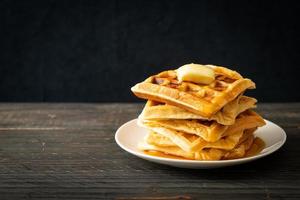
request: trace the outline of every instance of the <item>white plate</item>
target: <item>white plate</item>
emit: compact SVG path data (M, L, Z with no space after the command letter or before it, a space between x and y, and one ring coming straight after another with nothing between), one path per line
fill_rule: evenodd
M215 168L235 165L244 163L249 162L268 155L274 152L280 148L284 144L286 140L286 134L284 130L280 127L274 123L266 120L266 125L256 130L255 135L260 137L266 144L266 147L257 155L250 157L238 159L231 160L211 161L184 160L160 157L148 155L143 152L137 148L139 142L141 142L148 132L148 130L137 125L137 118L122 125L117 131L115 135L115 139L117 143L121 148L130 153L134 155L149 161L162 164L183 168L196 168L200 169L209 168Z

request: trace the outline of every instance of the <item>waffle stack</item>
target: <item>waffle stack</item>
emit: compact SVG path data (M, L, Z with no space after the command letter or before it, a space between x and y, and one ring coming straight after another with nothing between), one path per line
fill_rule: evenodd
M264 119L251 109L256 107L256 99L243 95L246 89L255 89L255 83L248 79L243 77L238 73L227 68L209 65L200 65L190 64L191 69L195 69L201 75L201 70L207 70L214 75L208 77L212 80L203 79L200 75L199 82L194 71L189 69L185 75L190 78L183 79L180 75L178 70L173 70L165 71L150 77L144 81L135 85L131 89L136 96L148 100L139 118L139 125L148 129L149 133L145 139L138 147L147 152L159 152L159 155L171 155L180 158L199 160L210 160L233 159L244 157L259 151L263 148L263 141L255 137L253 133L259 127L265 125Z

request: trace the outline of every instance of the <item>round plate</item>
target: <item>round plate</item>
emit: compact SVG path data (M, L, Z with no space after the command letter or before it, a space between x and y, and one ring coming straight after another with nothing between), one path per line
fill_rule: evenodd
M257 129L254 134L259 137L265 142L266 146L260 153L254 156L250 157L243 158L230 160L210 161L184 160L160 157L148 155L142 151L138 149L138 143L142 141L148 132L148 130L144 128L137 125L137 118L122 125L117 131L115 135L115 139L117 143L121 148L130 153L134 155L149 161L162 164L183 168L193 168L197 169L225 167L244 163L249 162L268 155L274 152L280 148L284 144L286 140L286 134L284 130L280 127L274 123L266 120L266 125Z

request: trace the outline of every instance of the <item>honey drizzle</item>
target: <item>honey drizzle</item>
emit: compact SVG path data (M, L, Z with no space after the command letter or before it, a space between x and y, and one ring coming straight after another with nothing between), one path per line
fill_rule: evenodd
M253 143L250 148L250 149L247 150L245 157L249 157L259 154L265 147L265 143L261 138L257 137L256 137L253 142Z

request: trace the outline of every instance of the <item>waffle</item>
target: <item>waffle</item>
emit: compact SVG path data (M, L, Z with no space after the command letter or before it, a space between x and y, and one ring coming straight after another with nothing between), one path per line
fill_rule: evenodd
M149 144L158 146L163 147L169 147L176 146L169 138L155 132L151 131L150 132L145 138L145 142Z
M215 121L220 124L225 125L230 125L234 124L236 116L241 113L250 108L254 108L257 101L253 98L245 96L240 95L235 99L227 104L220 110L213 115L213 116L209 118L205 118L199 115L193 113L181 108L174 106L149 100L148 100L139 118L143 120L156 120L177 119L201 119L211 120Z
M197 152L204 149L205 148L211 148L229 150L233 149L238 143L243 134L243 130L225 137L215 142L207 142L199 137L194 135L187 134L181 133L177 133L171 130L162 128L154 128L150 130L154 131L146 138L146 142L153 145L160 146L177 146L181 148L183 150L187 152Z
M165 154L170 155L181 157L186 159L197 160L219 160L223 157L224 153L222 150L214 149L206 149L199 152L186 152L184 151L180 148L176 146L166 147L151 145L146 143L142 143L140 144L139 145L139 149L146 151L156 151L161 152Z
M191 137L188 135L197 135L197 141L194 145L189 147L191 148L205 142L215 142L219 140L224 136L228 136L232 133L236 133L242 131L246 129L263 126L265 123L263 119L257 114L253 111L248 110L238 115L233 125L227 126L219 124L213 121L207 121L192 119L194 120L176 120L178 119L172 120L173 119L167 120L140 120L139 124L155 132L161 131L160 133L164 132L171 135L175 135L178 137Z
M243 136L243 132L248 129L253 130L251 129L261 126L260 121L248 123L250 122L245 116L242 121L247 123L245 124L239 123L239 126L226 129L229 130L225 132L221 138L213 142L209 142L200 137L196 135L190 134L159 126L148 126L148 129L164 137L169 139L172 143L164 141L164 144L175 144L183 150L187 152L196 152L205 148L215 148L219 149L230 150L234 148ZM145 141L150 144L156 144L156 141L161 141L156 135L155 139L152 133L152 137ZM152 142L155 141L155 143Z
M229 102L233 100L247 89L251 89L255 88L255 83L248 79L242 77L239 73L223 67L209 66L213 69L216 75L215 80L208 85L197 84L190 82L184 81L180 83L178 82L176 71L174 70L165 71L148 78L144 81L135 85L131 89L136 96L146 99L161 102L184 109L206 118L209 118Z
M138 145L141 150L148 151L156 151L161 152L165 154L170 155L181 157L186 159L199 160L213 160L230 159L234 159L243 157L246 155L247 151L251 146L253 142L253 138L254 138L253 134L249 135L242 140L231 150L228 151L214 148L206 148L196 152L188 152L175 145L176 144L171 145L170 140L168 145L160 145L161 143L160 139L164 137L162 136L158 136L152 133L149 135L152 135L153 143L151 144L147 143L149 142L144 142Z

